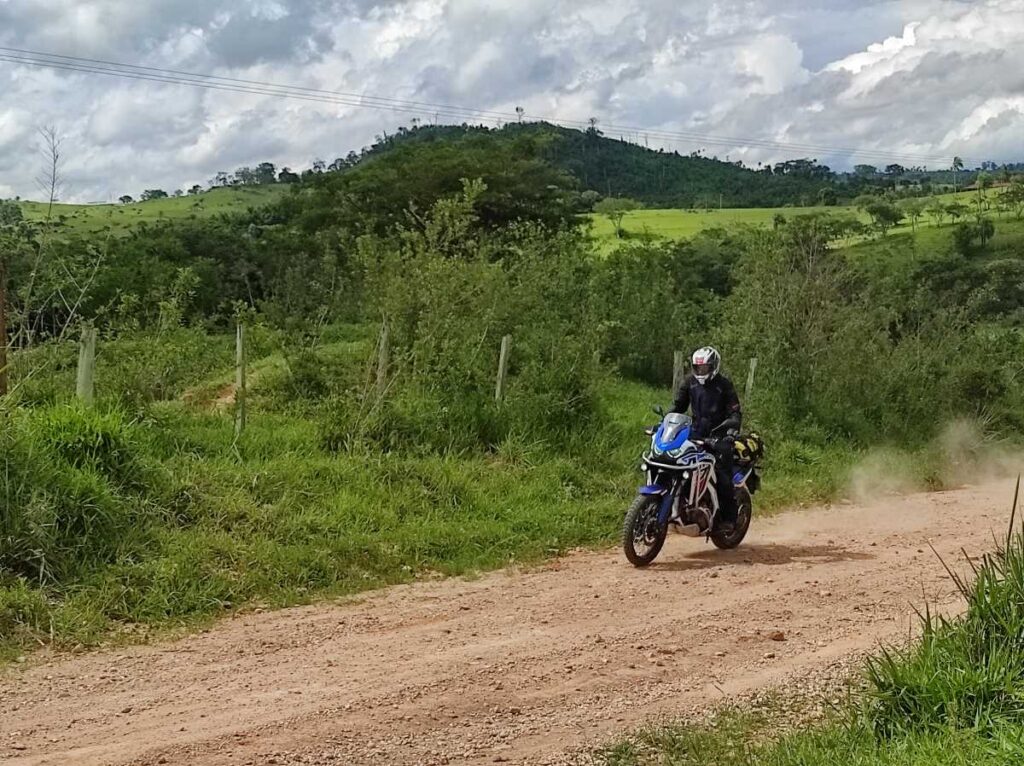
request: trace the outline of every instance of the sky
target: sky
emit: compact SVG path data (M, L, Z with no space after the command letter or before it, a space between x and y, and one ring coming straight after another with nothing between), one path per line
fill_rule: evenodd
M593 117L606 133L686 153L696 150L753 164L810 156L843 170L858 162L946 167L956 154L969 164L1024 160L1024 0L586 0L0 0L0 46L304 87L504 113L523 107L527 118L582 122ZM53 125L64 138L64 201L107 201L148 188L178 189L206 183L218 172L265 161L298 169L357 150L411 120L434 121L434 109L399 111L217 91L0 62L0 197L40 198L36 179L42 169L38 128Z

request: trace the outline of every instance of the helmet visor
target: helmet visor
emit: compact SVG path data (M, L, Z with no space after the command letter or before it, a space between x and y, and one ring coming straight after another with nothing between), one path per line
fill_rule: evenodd
M693 371L696 376L701 377L706 377L711 376L714 372L714 364L709 362L694 364L693 367Z

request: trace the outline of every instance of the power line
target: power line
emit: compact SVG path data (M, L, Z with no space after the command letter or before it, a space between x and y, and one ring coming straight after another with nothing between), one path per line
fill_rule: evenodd
M226 82L207 82L166 75L117 70L103 67L53 61L41 61L26 57L0 53L0 61L5 61L89 74L99 74L135 80L181 85L187 85L208 90L222 91L256 95L283 97L292 99L344 106L385 109L393 111L423 114L423 108L414 108L397 104L385 106L342 97L332 97L288 91L280 87L233 85ZM456 114L441 110L447 117ZM465 116L465 112L458 115Z
M436 116L462 121L487 119L511 121L520 121L525 114L361 94L188 72L165 68L138 65L0 46L0 60L17 64L175 85L183 85L209 90L281 98L333 105L415 114L432 113ZM949 157L867 149L846 148L820 144L788 142L733 136L714 136L693 131L648 129L632 126L609 124L602 126L608 130L629 133L643 133L658 140L674 144L682 142L739 148L771 149L797 153L818 153L848 155L879 161L897 159L916 162L948 161ZM591 126L591 121L529 115L533 119L567 127L586 128Z
M205 81L279 90L284 95L291 93L303 93L335 99L352 99L360 106L380 105L385 106L417 107L423 110L477 114L502 119L515 119L516 114L442 104L368 95L364 94L307 87L189 72L179 70L122 63L105 60L46 53L4 46L0 46L0 51L22 58L25 62L41 66L50 66L50 58L78 65L112 67L101 73L116 75L133 72L155 73L163 77L170 76L185 78L192 84L200 84Z

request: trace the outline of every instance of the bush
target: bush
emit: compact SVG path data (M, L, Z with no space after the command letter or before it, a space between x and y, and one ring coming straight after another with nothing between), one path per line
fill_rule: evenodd
M116 342L99 344L96 366L96 394L99 399L117 401L129 407L142 408L149 403L176 398L182 395L189 384L229 367L233 360L234 347L233 338L226 336L210 336L196 328L177 328L156 334L139 333L118 338Z
M974 322L964 307L937 305L933 294L893 282L901 276L854 268L843 253L830 250L828 236L817 221L795 221L782 232L761 232L747 240L736 289L726 302L721 333L728 358L759 358L754 400L746 405L763 421L761 425L781 432L811 426L864 447L886 441L916 445L935 436L953 414L983 416L1007 414L1001 424L1010 425L1018 397L1011 383L1022 341L1018 334L998 332Z
M334 447L355 442L380 445L384 449L456 451L493 448L512 428L525 429L537 439L554 439L574 421L594 414L594 388L599 375L593 352L598 348L590 298L582 286L588 283L591 265L585 242L578 233L551 234L536 226L517 225L496 234L471 234L480 185L468 184L462 196L437 203L420 229L404 232L399 243L383 240L364 243L363 259L380 264L371 287L377 314L386 317L390 327L391 360L383 402L368 394L345 397L334 406L337 413L324 431L323 442ZM501 337L513 335L506 399L499 407L493 400Z

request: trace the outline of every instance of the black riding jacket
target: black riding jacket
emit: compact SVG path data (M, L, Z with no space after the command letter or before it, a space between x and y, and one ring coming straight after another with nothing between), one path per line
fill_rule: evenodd
M739 431L742 424L742 415L740 402L734 384L724 375L719 374L705 384L701 384L692 376L687 376L676 395L673 407L674 412L684 413L691 408L694 423L692 433L695 438L707 438L717 429L716 436L724 436L727 431Z

